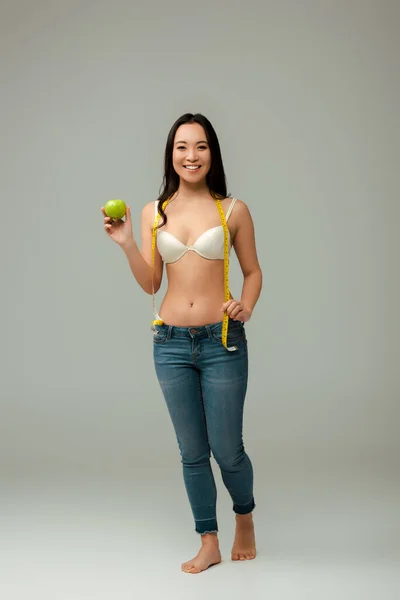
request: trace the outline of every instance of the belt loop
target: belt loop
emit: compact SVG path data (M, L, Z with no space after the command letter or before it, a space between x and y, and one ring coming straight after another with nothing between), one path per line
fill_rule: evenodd
M212 334L210 326L206 324L205 327L209 338L212 338Z
M167 340L170 340L171 339L173 326L172 325L168 325Z

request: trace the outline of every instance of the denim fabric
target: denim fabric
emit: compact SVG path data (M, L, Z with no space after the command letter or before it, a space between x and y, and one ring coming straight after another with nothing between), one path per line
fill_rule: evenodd
M247 514L254 509L252 464L244 449L242 436L243 410L248 378L248 363L247 342L244 326L241 322L230 320L228 330L228 347L237 347L231 352L221 344L222 322L196 327L178 327L165 324L154 326L153 337L154 363L157 376L175 431L181 457L184 481L195 523L195 531L201 534L218 531L216 512L217 491L210 462L211 451L220 468L223 481L233 501L233 511L238 514Z

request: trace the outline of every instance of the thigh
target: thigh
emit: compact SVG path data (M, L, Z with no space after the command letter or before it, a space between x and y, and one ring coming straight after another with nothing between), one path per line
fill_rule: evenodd
M161 345L154 345L154 360L155 368L158 379L174 428L181 454L188 460L194 460L206 454L210 455L200 378L198 370L185 359L175 346L183 340L176 340L174 338Z
M201 382L209 441L214 457L224 459L239 451L242 443L243 412L248 380L248 362L247 343L246 338L235 342L237 349L234 353L228 352L219 344L209 345L204 354L206 358L201 373Z

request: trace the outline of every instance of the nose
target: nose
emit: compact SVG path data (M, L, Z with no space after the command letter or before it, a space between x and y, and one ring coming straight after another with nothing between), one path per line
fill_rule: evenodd
M187 155L187 160L193 162L197 161L197 153L195 149L190 150L189 148Z

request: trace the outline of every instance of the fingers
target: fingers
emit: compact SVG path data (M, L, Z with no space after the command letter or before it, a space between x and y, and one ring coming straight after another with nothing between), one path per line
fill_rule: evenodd
M112 224L113 220L112 218L107 216L104 210L104 207L101 207L101 210L104 216L104 225L108 224Z
M233 301L233 299L230 299L222 305L222 309L220 310L227 312L231 305Z
M104 228L106 231L110 231L113 226L113 219L109 217L105 217L104 220Z
M106 232L106 233L110 233L112 226L113 219L112 218L107 216L104 210L104 207L101 207L101 210L104 216L104 228Z
M236 320L239 314L243 312L243 306L241 302L230 299L229 304L225 310L225 311L231 319Z
M104 207L101 207L101 211L102 211L104 217L107 218L111 218L107 216L105 212Z
M226 303L223 304L223 308L229 315L239 304L240 306L240 302L236 300L232 299L229 299Z

